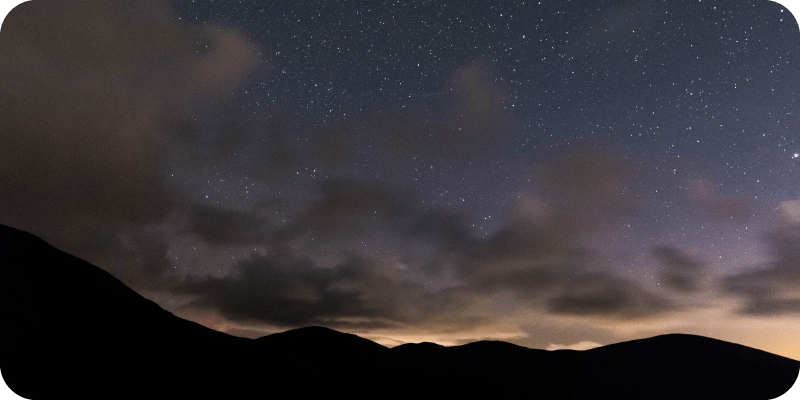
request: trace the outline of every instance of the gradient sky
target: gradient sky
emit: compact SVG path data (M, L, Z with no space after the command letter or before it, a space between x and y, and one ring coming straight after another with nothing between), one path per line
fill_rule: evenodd
M386 345L425 341L450 345L485 339L503 340L533 348L585 348L666 333L701 334L800 359L800 30L791 12L770 1L301 1L210 1L34 0L11 11L0 33L0 223L32 232L60 248L96 264L174 314L234 335L256 337L301 326L320 325L363 336Z

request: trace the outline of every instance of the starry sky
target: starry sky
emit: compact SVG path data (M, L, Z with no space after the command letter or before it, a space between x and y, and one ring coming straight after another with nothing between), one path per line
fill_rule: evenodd
M486 339L503 340L533 348L587 348L666 333L696 333L800 359L800 30L794 16L778 3L766 1L575 1L163 1L37 0L19 6L4 20L0 37L0 222L41 236L55 246L94 263L176 315L234 335L254 338L301 326L320 325L360 335L388 346L425 341L451 345Z

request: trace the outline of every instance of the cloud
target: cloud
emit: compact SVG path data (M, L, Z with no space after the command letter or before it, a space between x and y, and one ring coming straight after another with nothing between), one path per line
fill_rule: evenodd
M784 298L768 296L764 297L754 297L750 299L746 306L741 309L740 313L749 315L762 316L767 316L783 314L796 314L800 313L800 298Z
M555 344L549 344L545 349L551 351L556 350L577 350L581 351L590 349L602 346L602 344L591 341L583 341L569 345Z
M446 152L463 158L479 149L485 149L490 146L492 141L499 140L498 136L505 130L512 130L516 125L516 120L506 107L510 103L511 91L502 81L493 75L488 65L483 62L473 62L454 71L445 88L445 92L450 99L451 105L447 113L445 125L452 131L451 136L443 148Z
M235 101L219 102L197 102L191 108L191 118L174 118L169 128L176 133L175 138L169 145L171 162L184 174L213 169L228 169L235 173L240 173L252 179L273 179L289 176L299 155L289 147L290 115L280 103L273 101L243 107Z
M727 195L720 194L716 187L708 179L698 178L689 179L688 186L688 194L690 199L704 214L716 219L722 219L745 218L752 216L753 205L751 200L743 196Z
M557 289L566 279L576 279L597 265L598 261L589 246L590 240L608 231L637 207L633 194L626 190L636 175L637 170L622 157L608 148L597 146L575 145L567 148L547 161L547 165L536 169L534 174L541 183L540 193L526 193L510 203L505 214L505 223L500 230L477 245L469 252L470 266L470 284L477 289L490 291L508 287L516 288L527 297L536 298ZM572 309L559 299L553 309L556 313Z
M64 225L91 218L112 225L143 221L161 217L179 201L163 181L169 162L169 144L196 102L209 99L222 100L256 67L257 51L240 33L223 27L193 26L178 20L165 2L152 0L132 3L123 1L80 0L68 2L46 1L25 3L14 9L4 23L0 49L0 83L4 89L0 95L0 109L5 110L0 142L0 221L44 231L39 225Z
M175 292L198 297L191 307L211 309L234 321L289 326L312 324L365 329L369 326L471 327L495 323L502 310L521 305L539 307L552 314L632 320L658 317L676 308L671 302L609 271L601 271L603 264L587 244L617 224L637 205L627 188L637 171L614 151L599 147L575 146L554 157L548 168L539 170L544 177L544 193L526 193L508 205L502 226L492 234L485 237L472 230L470 213L424 205L409 191L356 180L333 180L320 185L317 198L297 207L284 225L269 224L269 213L235 211L205 206L192 208L187 229L212 244L264 244L265 255L254 255L234 265L234 273L227 277L191 277L176 283Z
M0 105L4 121L0 130L0 222L38 234L56 246L102 266L136 289L164 288L158 276L169 269L168 244L163 225L172 211L185 205L185 194L167 182L167 172L176 163L176 143L186 140L192 113L200 104L224 103L235 89L257 68L257 50L240 32L221 26L193 25L180 21L165 1L80 0L65 2L43 0L21 4L7 16L0 39ZM197 222L194 228L210 237ZM195 214L210 211L194 209Z
M674 310L675 306L668 300L648 291L629 281L606 274L592 272L575 277L565 283L559 294L549 299L547 305L550 312L557 314L584 316L609 317L621 319L654 318L666 312Z
M291 238L301 235L309 234L323 240L349 238L366 234L382 227L395 228L413 213L413 198L409 193L383 187L379 185L347 180L329 181L322 186L322 197L303 206L295 221L278 233L278 237Z
M267 256L254 256L236 264L233 273L226 277L189 277L174 289L180 293L197 295L197 300L190 303L188 307L209 308L216 310L229 320L245 322L254 321L282 326L329 325L333 324L359 326L358 318L367 318L374 323L381 320L406 321L413 312L412 300L419 292L419 288L403 282L395 266L370 260L355 256L332 268L323 268L304 258L279 259ZM348 318L356 318L355 322L347 323Z
M743 314L754 315L772 315L796 313L800 312L800 224L791 220L786 220L768 232L765 239L772 252L772 261L753 269L723 278L718 284L724 293L734 295L745 300L745 305L738 311Z
M404 233L411 237L426 240L430 240L443 246L449 249L464 251L477 245L478 240L474 236L469 227L470 222L468 214L438 209L430 209L426 210L419 210L414 214L411 225Z
M651 251L661 263L662 267L660 272L665 285L677 291L684 292L694 292L700 290L700 283L705 269L704 265L685 254L679 249L667 246L655 246Z
M194 204L190 207L189 211L187 232L197 235L207 243L215 245L244 244L253 244L262 242L267 238L268 228L266 219L253 213L214 206Z
M563 151L554 159L548 160L547 164L537 168L544 184L553 190L547 193L560 207L552 218L558 223L559 229L569 236L589 236L601 232L628 215L639 206L632 191L628 190L639 173L636 167L625 158L610 148L591 144L592 137L585 143L579 143Z
M738 311L741 315L765 316L796 313L800 312L800 298L791 296L797 294L799 285L797 280L786 280L786 273L774 266L749 271L726 277L719 282L724 293L732 294L745 301Z
M257 60L256 50L239 32L232 29L220 27L213 27L202 31L203 39L211 49L198 59L192 60L189 68L191 81L189 87L201 94L217 99L227 99L230 95L230 91L236 87L255 69Z
M783 221L783 222L791 224L800 223L800 200L787 200L781 202L779 208L779 214Z

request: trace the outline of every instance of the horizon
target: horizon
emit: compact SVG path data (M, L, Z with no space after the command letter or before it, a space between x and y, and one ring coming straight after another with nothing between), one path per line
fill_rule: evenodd
M498 342L514 344L506 341L494 339L480 339L464 343L452 344L445 344L433 342L406 342L394 344L383 344L378 341L357 334L345 332L319 325L309 325L285 330L272 333L256 338L248 338L246 339L257 340L272 335L308 329L321 328L339 333L355 335L362 339L368 340L389 349L403 345L424 344L434 344L446 347L456 347L481 342ZM524 346L516 345L522 347L535 350L540 350L552 352L561 350L584 351L606 346L634 341L645 340L659 337L672 336L670 337L681 336L708 338L707 336L681 333L665 333L653 336L633 339L614 343L602 344L583 344L577 348L570 348L563 346L550 346L547 348L533 348ZM392 338L387 340L393 341ZM709 339L720 340L714 338Z
M235 336L254 338L309 325L323 326L393 347L403 343L428 342L451 346L482 340L499 340L535 349L585 349L672 333L705 336L800 360L800 43L795 15L771 1L676 1L464 2L404 0L374 4L351 1L274 4L168 0L63 2L39 0L22 4L7 15L0 33L0 108L5 115L0 137L0 223L35 234L55 247L98 266L174 315Z

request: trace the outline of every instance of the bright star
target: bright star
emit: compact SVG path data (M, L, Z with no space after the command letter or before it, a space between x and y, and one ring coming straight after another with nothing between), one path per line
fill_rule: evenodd
M793 156L793 158L797 158L800 157L800 153L794 153Z

